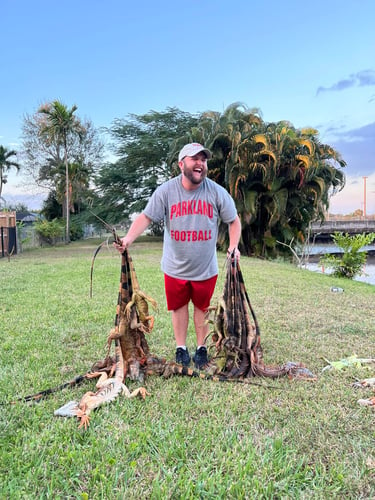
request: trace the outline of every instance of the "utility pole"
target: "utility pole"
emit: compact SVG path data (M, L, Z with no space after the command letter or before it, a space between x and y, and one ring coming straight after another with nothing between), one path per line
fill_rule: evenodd
M364 184L364 198L363 211L363 215L365 219L366 217L366 181L368 177L367 176L363 176Z

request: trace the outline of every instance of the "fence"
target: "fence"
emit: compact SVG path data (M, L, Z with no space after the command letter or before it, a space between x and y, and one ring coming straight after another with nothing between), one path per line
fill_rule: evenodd
M42 241L35 228L33 223L24 223L16 225L16 212L0 212L0 258L16 254L20 254L25 250L37 248L47 244ZM109 235L99 227L99 229L90 224L83 227L83 239L86 239L94 237L99 238L103 238ZM65 241L64 237L54 239L54 244L61 244Z
M16 219L16 212L0 212L0 257L3 257L15 254L17 253L17 242Z
M18 226L17 230L18 238L17 237L19 253L22 253L23 251L28 249L40 247L41 245L40 239L36 231L34 226L32 224Z

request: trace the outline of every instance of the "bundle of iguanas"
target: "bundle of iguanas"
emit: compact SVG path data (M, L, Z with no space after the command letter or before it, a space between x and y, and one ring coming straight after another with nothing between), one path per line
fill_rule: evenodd
M263 361L259 326L248 296L238 261L233 254L228 257L226 265L226 278L222 296L217 306L209 312L214 313L210 350L212 359L202 371L197 371L151 355L145 335L153 329L154 319L149 310L149 303L156 309L156 301L141 291L129 252L125 250L121 256L121 267L120 284L114 325L108 336L108 352L104 359L95 363L89 372L53 389L49 389L20 399L24 401L39 400L44 396L65 387L76 385L87 379L99 377L96 387L97 391L85 393L79 402L71 401L54 412L58 416L76 416L80 421L79 427L87 428L91 412L96 408L117 398L121 393L130 398L139 395L144 399L148 393L144 387L139 387L131 393L124 383L126 378L143 383L146 376L155 374L167 377L174 375L181 375L221 381L236 381L246 383L255 383L250 380L255 376L278 378L286 375L293 378L304 378L315 381L314 375L300 363L289 362L281 366L266 366ZM113 230L115 241L120 241ZM110 355L113 344L115 355Z
M304 378L315 381L314 375L301 363L295 362L288 362L281 366L268 366L264 364L262 349L260 341L260 328L249 298L239 263L234 253L228 257L226 264L226 277L222 296L214 312L212 341L214 353L212 357L211 362L222 375L229 379L239 379L257 376L276 378L287 375L292 378Z

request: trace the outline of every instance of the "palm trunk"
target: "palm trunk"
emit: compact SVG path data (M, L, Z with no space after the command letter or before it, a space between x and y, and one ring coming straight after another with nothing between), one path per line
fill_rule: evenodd
M67 158L67 154L66 145L65 148L65 159L64 157L66 176L66 201L65 199L66 205L66 235L65 240L67 244L70 243L70 215L69 204L70 206L69 197L69 171Z

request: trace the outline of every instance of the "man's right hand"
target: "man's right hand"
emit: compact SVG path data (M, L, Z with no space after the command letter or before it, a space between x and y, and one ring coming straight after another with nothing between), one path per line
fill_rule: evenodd
M121 238L121 245L117 243L114 243L114 247L122 254L147 228L151 224L151 220L141 212L133 222L130 227L125 237Z
M114 242L113 245L121 254L127 249L130 243L129 244L128 240L126 236L120 239L121 243L121 244Z

